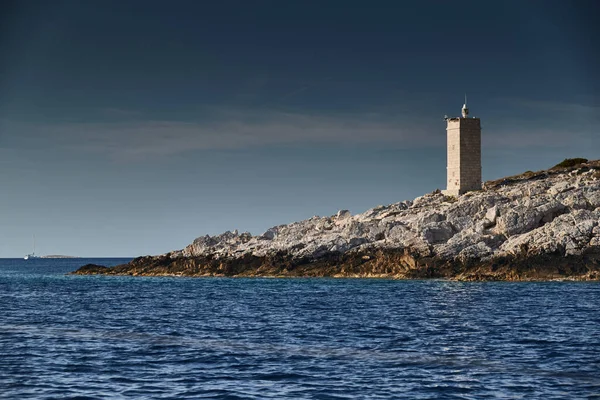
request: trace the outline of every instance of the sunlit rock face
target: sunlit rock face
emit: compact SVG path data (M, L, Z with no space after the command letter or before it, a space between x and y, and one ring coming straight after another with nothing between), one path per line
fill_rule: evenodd
M484 190L468 193L457 198L446 196L438 191L422 196L412 201L405 201L385 206L379 206L353 216L346 209L327 217L315 217L302 221L271 228L261 235L253 236L248 233L227 232L220 235L200 237L180 252L174 252L172 256L186 256L238 257L248 254L260 257L282 252L297 258L318 259L332 252L344 253L378 249L407 249L411 254L453 260L485 260L500 256L552 253L559 255L581 255L589 246L598 246L600 227L600 162L590 162L577 168L526 174L486 183Z
M262 234L254 236L248 233L228 232L214 236L202 236L183 249L156 256L141 257L125 265L104 269L83 269L75 273L198 276L301 276L439 278L470 280L589 279L600 279L600 161L592 161L565 168L556 168L546 171L532 172L485 183L482 190L470 192L458 197L444 195L438 190L415 199L373 208L354 216L344 209L329 217L313 217L303 221L272 227Z

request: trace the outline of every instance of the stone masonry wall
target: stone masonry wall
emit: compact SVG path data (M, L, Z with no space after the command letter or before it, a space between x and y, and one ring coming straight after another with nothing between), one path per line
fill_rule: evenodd
M481 133L480 120L477 118L457 118L448 120L447 133L447 190L444 192L451 195L459 195L469 191L481 189Z

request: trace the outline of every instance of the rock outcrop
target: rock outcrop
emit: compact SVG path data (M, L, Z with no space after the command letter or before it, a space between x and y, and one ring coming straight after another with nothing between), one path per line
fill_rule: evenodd
M374 208L353 216L345 209L330 217L315 217L302 221L271 228L261 235L254 236L249 233L227 232L220 235L199 237L184 249L157 256L140 257L128 264L106 269L83 267L76 274L176 275L189 276L320 276L422 278L446 278L468 280L600 279L600 160L533 172L484 183L484 190L468 193L457 198L443 195L439 190L412 200Z

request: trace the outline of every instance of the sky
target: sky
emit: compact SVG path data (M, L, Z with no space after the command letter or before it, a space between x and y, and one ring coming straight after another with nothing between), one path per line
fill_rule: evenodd
M0 7L0 257L21 257L31 251L32 234L36 236L36 253L110 257L158 254L187 246L195 237L237 229L259 235L269 227L347 209L356 214L375 206L410 199L446 186L445 116L459 116L466 92L471 115L481 117L483 180L550 167L568 157L600 158L600 29L596 23L600 10L598 1L419 1L166 1L34 1L3 1Z

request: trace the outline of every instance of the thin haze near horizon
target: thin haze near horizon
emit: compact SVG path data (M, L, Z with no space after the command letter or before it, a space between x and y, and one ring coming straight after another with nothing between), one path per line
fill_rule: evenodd
M235 229L259 234L272 226L347 209L356 214L372 207L413 198L445 186L445 115L458 115L467 92L471 114L482 118L483 178L487 180L525 171L547 168L568 157L600 158L599 42L597 1L528 1L478 2L240 1L200 2L190 1L8 1L0 9L0 257L20 257L31 251L31 235L37 235L37 254L65 254L79 256L138 256L183 248L196 237Z

